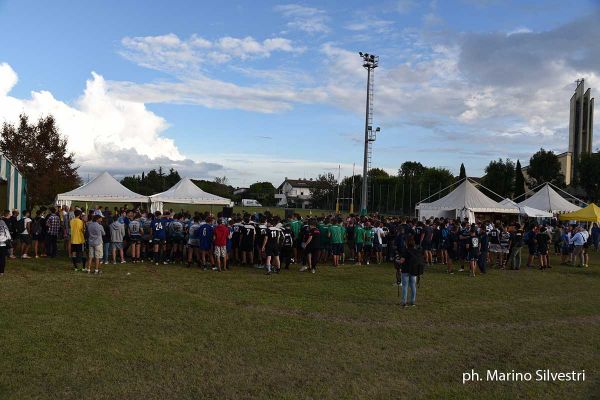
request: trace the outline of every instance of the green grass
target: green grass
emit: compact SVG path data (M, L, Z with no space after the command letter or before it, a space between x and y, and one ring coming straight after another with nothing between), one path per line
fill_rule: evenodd
M416 308L400 309L391 266L321 268L316 275L290 271L267 277L255 269L239 268L225 274L171 266L132 265L108 267L101 277L72 272L66 259L11 261L0 281L0 399L76 399L321 398L522 399L598 399L600 362L600 257L594 256L590 269L555 267L546 273L535 270L509 271L492 270L488 275L470 278L465 274L445 275L439 265L426 273L418 291ZM529 371L545 368L561 371L586 369L587 382L565 383L500 383L484 382L462 385L462 373L472 368L484 374L486 369Z

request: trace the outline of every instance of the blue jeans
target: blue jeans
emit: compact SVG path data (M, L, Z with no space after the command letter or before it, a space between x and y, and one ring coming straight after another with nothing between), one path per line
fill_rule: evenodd
M107 242L103 243L103 257L102 262L107 263L108 263L109 257L109 253L111 249L110 242ZM110 255L111 257L113 256L111 255Z
M414 304L416 299L416 289L417 276L412 276L408 273L402 273L402 304L407 304L408 287L410 283L411 295L410 304Z

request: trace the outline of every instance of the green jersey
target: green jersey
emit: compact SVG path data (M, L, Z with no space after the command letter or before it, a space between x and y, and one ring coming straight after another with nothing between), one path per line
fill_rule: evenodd
M355 243L360 244L364 243L364 239L365 229L362 227L358 225L355 228Z
M364 244L368 246L373 246L374 232L372 228L368 228L370 229L365 229L365 239Z
M295 239L299 238L299 235L302 224L302 221L298 220L294 220L290 222L290 228L292 232L293 236Z
M325 245L330 243L329 233L330 225L320 224L316 227L319 229L320 233L320 241L322 245Z
M343 227L339 225L332 225L329 230L331 234L331 243L334 244L342 244L344 239L344 235L345 231Z

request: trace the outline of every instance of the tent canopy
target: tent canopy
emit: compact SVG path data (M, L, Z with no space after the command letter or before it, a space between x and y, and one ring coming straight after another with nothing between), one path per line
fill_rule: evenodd
M520 206L511 199L506 198L499 203L505 206L512 207L518 210L519 214L534 218L549 218L554 217L552 213L546 211L540 210L527 206Z
M85 201L101 203L111 202L124 203L148 203L148 196L138 194L126 188L107 172L103 172L92 180L80 187L68 192L57 195L56 202L59 205L71 205L71 201Z
M467 179L463 182L452 192L440 199L430 203L420 203L415 207L419 210L458 210L467 209L476 212L505 213L517 213L514 207L504 206L490 198L480 191Z
M559 219L562 220L576 221L585 222L595 222L600 223L600 207L592 203L586 207L577 211L563 214L559 215Z
M197 204L219 205L228 206L231 204L231 200L212 194L206 192L201 189L188 178L182 178L179 182L169 189L167 191L150 196L153 211L157 210L162 211L164 203Z
M519 212L516 208L500 204L487 196L476 188L468 179L465 179L457 188L447 195L440 199L430 203L419 203L416 207L419 212L419 217L445 216L454 218L463 215L474 221L474 213L478 212L483 213L503 213L516 214Z
M520 206L526 206L553 213L572 212L580 210L581 208L568 201L553 189L547 182L541 189L537 191L534 195L518 204Z

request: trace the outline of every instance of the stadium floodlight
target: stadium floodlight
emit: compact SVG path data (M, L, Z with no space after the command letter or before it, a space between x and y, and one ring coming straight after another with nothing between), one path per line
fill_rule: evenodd
M379 57L375 55L367 53L359 52L359 54L363 60L363 66L367 71L367 88L366 107L364 148L363 175L361 205L361 215L365 215L367 212L368 198L368 171L370 167L371 155L371 144L375 139L375 133L381 131L378 127L374 132L372 127L373 111L373 82L371 76L376 68L378 67Z

